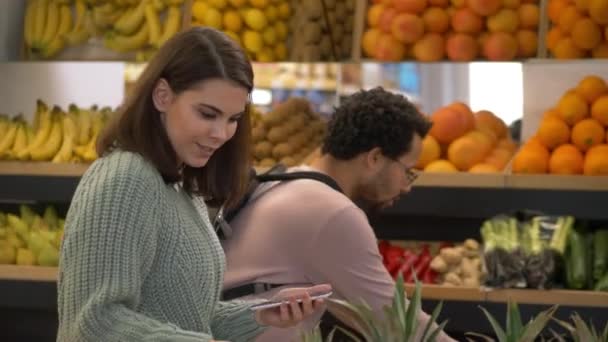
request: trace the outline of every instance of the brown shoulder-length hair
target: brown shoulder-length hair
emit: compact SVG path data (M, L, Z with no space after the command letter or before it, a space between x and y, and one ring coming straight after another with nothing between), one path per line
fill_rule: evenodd
M245 193L248 181L250 166L250 125L249 108L245 108L245 114L239 119L235 135L214 153L206 165L201 168L184 167L180 169L175 152L170 142L161 119L160 113L153 104L152 94L155 86L161 78L166 80L174 93L178 94L194 87L203 80L214 78L219 78L232 81L245 88L251 93L253 86L253 71L249 59L240 47L228 36L215 29L197 27L177 34L165 43L149 63L114 118L103 131L97 143L97 152L101 157L115 149L119 149L138 153L154 165L167 183L182 181L184 189L191 194L202 195L210 205L217 206L225 204L228 208L235 205Z

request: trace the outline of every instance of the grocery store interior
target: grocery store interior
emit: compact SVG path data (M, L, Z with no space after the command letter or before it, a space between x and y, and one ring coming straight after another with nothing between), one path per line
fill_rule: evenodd
M59 256L67 209L82 175L98 157L94 147L99 134L160 46L176 33L197 26L209 26L224 31L241 45L253 62L256 86L252 93L252 161L259 172L280 163L289 166L311 163L320 144L323 130L333 111L349 94L379 86L409 98L434 124L424 141L412 191L388 209L368 214L386 269L395 279L403 274L408 298L415 293L414 278L419 280L422 309L430 314L441 303L437 322L447 321L445 331L458 340L474 339L469 333L483 334L499 340L526 341L508 305L515 302L523 323L550 313L551 318L543 322L536 340L559 336L564 341L608 341L608 50L608 0L1 0L0 5L0 341L55 341L58 326L57 283ZM305 99L306 109L291 104L295 99ZM75 129L68 136L67 121Z

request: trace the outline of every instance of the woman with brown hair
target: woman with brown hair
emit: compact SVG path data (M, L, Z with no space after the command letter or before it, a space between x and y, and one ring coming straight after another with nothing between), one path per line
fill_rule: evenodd
M140 77L133 91L100 138L97 148L101 158L94 162L81 179L68 212L61 256L58 289L59 322L58 341L210 341L214 340L251 341L268 325L279 327L292 326L321 309L322 301L312 301L309 294L330 289L327 285L278 293L275 299L290 301L278 308L255 311L249 309L254 303L240 301L224 302L219 301L225 266L224 254L206 213L205 202L215 204L236 204L246 189L249 166L249 130L248 102L253 86L253 70L245 54L230 38L218 31L207 28L196 28L175 36L161 48Z

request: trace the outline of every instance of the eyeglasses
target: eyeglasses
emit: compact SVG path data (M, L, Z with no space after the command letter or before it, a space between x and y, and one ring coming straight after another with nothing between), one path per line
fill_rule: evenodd
M408 183L411 184L417 179L419 175L418 171L412 168L407 167L397 160L393 160L402 167L406 176Z

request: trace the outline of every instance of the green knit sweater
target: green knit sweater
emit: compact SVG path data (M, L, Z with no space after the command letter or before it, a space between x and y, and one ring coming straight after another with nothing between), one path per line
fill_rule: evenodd
M263 329L255 321L254 314L249 308L252 303L219 301L225 266L225 259L220 245L206 214L200 215L188 194L164 183L158 171L138 154L117 151L96 161L86 172L77 188L66 219L66 226L60 262L58 289L59 327L57 341L192 341L227 340L235 342L253 340Z

